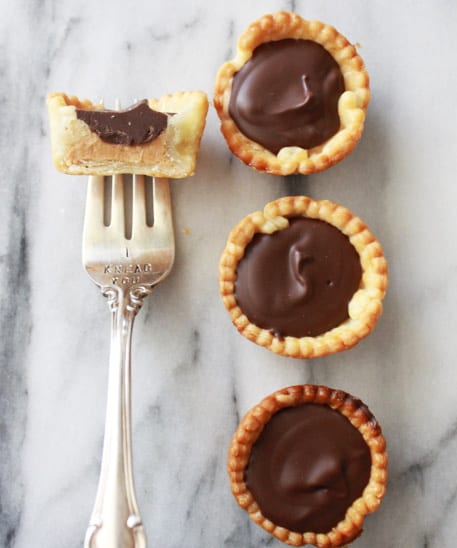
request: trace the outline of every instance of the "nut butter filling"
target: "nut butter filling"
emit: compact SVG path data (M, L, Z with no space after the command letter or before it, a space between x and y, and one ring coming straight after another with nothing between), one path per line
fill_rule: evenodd
M359 256L346 235L332 225L324 221L305 217L290 218L289 226L270 235L257 233L247 246L243 257L237 267L235 286L235 298L242 311L252 323L281 337L290 336L299 337L320 335L343 323L348 317L348 305L360 285L362 270Z
M282 147L293 146L309 149L322 144L335 134L340 128L338 105L339 98L345 90L344 81L339 65L328 51L321 45L311 40L295 39L286 39L277 41L263 43L255 49L252 58L234 75L229 106L230 115L242 133L276 155Z
M369 481L371 466L370 450L359 431L341 414L325 405L306 403L297 406L280 410L267 423L253 447L245 474L246 485L254 497L263 515L277 525L302 533L307 532L326 533L344 519L347 510L362 494Z
M158 137L167 126L168 121L165 113L156 111L150 108L147 100L143 100L124 110L94 110L76 109L77 118L81 120L87 124L93 132L97 134L103 141L113 144L130 145L140 145L151 141Z

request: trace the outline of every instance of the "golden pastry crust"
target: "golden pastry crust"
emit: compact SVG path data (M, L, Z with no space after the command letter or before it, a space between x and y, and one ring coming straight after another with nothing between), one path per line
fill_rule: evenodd
M307 359L326 355L349 349L365 337L373 330L382 311L382 303L388 283L387 263L381 246L364 222L345 207L327 200L317 201L305 196L282 197L267 204L262 212L255 212L242 219L230 232L225 249L222 254L219 266L219 287L223 302L231 317L233 324L242 335L253 342L283 356ZM300 216L323 220L337 228L347 236L359 255L362 269L362 276L360 287L353 296L348 307L349 318L338 326L318 336L294 337L290 336L280 337L252 323L243 312L237 302L235 294L235 285L238 263L243 257L246 248L256 233L271 234L276 231L286 228L289 224L288 218Z
M288 545L297 546L309 544L322 548L334 548L343 546L361 534L364 520L367 514L374 512L380 505L386 489L388 457L386 450L386 442L380 426L369 410L362 402L343 391L316 385L299 385L282 389L268 396L248 412L241 421L233 437L229 448L227 466L232 493L240 507L247 511L253 521L272 535ZM344 415L361 434L370 450L372 463L369 481L361 496L348 508L344 519L326 534L310 532L298 533L279 526L264 517L258 505L244 480L245 470L248 464L252 447L267 423L274 414L284 408L300 405L304 403L310 403L326 405Z
M104 108L102 104L95 105L91 102L61 93L52 93L48 95L47 100L51 131L51 139L53 158L57 169L68 174L109 175L119 173L133 173L158 177L183 178L194 174L201 139L205 125L208 108L208 100L205 93L198 91L190 91L166 95L158 99L148 99L149 108L162 112L176 113L168 118L168 126L157 138L150 142L140 145L119 145L105 142L82 121L76 118L76 108L92 110Z
M363 130L367 107L370 99L369 80L364 64L355 47L333 27L318 21L308 21L301 18L298 14L281 11L261 17L251 24L239 38L235 58L222 66L217 74L214 97L214 105L221 121L221 130L231 151L245 163L259 171L279 175L287 175L297 173L308 174L325 170L341 160L351 152L360 138ZM343 76L346 90L341 96L338 103L338 109L341 125L339 131L325 143L308 150L298 147L284 147L276 155L242 134L230 116L229 107L232 80L234 76L251 57L255 48L265 42L281 40L288 38L312 40L323 46L338 63Z

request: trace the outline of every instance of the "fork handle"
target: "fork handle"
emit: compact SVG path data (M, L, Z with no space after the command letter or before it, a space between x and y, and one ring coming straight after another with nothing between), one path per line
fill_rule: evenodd
M112 316L108 389L106 419L102 461L97 493L89 525L85 538L84 548L146 548L146 538L135 495L132 461L131 438L131 346L132 330L135 317L142 305L143 298L151 292L151 287L137 286L132 288L113 287L102 288L102 292L107 296Z

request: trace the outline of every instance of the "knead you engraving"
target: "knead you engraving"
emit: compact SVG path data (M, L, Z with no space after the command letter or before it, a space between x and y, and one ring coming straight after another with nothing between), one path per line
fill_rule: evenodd
M148 263L141 264L105 264L104 266L103 273L112 276L111 280L113 285L130 285L139 283L141 280L141 274L148 273L153 273L153 269L152 264Z

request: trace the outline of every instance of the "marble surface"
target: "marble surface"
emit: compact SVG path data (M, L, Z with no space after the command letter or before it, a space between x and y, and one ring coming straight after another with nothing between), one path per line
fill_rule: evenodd
M52 165L44 97L51 90L109 102L118 97L127 105L133 97L156 96L177 90L202 89L212 97L214 78L220 64L233 56L237 37L250 22L265 13L285 8L333 24L359 47L371 77L372 97L365 132L354 154L338 165L316 176L280 178L256 173L231 156L221 135L215 111L210 108L196 176L172 183L177 251L173 272L146 302L135 326L133 349L133 424L135 472L139 502L151 546L166 548L244 548L283 545L252 524L235 503L228 487L225 466L227 445L241 415L268 393L294 383L313 382L344 389L366 401L381 423L389 446L390 474L388 493L379 511L367 519L363 536L353 544L359 548L441 548L454 546L457 531L457 375L455 351L457 253L454 240L457 194L454 163L457 153L457 72L455 68L457 5L450 1L281 0L213 2L203 0L164 2L24 1L10 4L3 0L0 22L0 216L0 300L0 546L7 548L75 548L81 546L95 496L101 454L107 378L109 315L106 304L81 267L81 237L86 179L59 174ZM340 202L361 216L382 243L390 264L390 283L383 316L372 335L346 353L306 362L278 357L244 339L234 329L218 295L217 264L230 228L240 219L278 196L299 193Z

